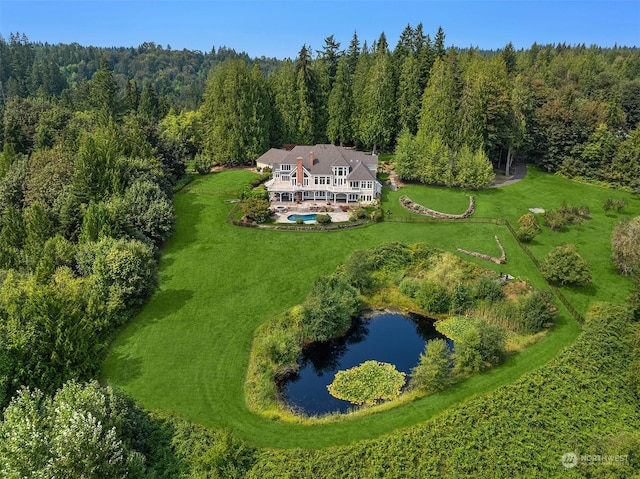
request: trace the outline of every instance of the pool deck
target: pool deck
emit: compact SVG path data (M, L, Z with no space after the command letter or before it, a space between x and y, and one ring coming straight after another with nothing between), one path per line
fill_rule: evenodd
M279 203L281 202L272 202L271 209L278 210L279 207L286 207L284 211L279 211L274 214L275 221L279 223L287 223L292 224L296 222L287 219L288 216L292 214L328 214L332 217L332 222L345 222L349 220L350 214L349 212L342 212L340 204L336 204L328 205L316 202L303 202L298 204L289 202ZM334 211L322 211L332 207ZM315 221L304 221L308 224L315 223Z

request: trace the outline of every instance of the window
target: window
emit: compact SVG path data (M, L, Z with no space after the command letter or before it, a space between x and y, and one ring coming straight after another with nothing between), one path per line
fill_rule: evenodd
M350 187L353 189L358 189L360 186L360 182L358 181L350 181Z
M282 178L281 178L283 182L287 182L290 181L290 176L288 175L283 175Z
M288 164L284 164L279 168L283 171L291 171L292 167L292 165Z

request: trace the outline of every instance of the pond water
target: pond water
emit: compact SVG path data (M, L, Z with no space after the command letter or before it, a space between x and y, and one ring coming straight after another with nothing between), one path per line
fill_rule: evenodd
M316 214L292 214L287 217L287 218L290 222L291 221L295 222L298 218L300 218L304 221L315 221L317 216Z
M303 351L299 372L284 382L281 389L286 402L296 410L310 416L336 412L344 413L355 407L352 403L335 398L328 393L327 387L334 379L336 372L354 367L369 359L394 364L397 370L407 373L407 379L411 370L418 362L427 340L445 337L435 330L433 320L416 316L407 316L397 313L381 313L370 318L357 320L346 336L331 341L312 344Z

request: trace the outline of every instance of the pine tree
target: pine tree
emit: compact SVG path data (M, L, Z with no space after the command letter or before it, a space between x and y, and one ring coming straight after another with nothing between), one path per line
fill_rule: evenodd
M332 143L339 142L341 146L353 138L351 127L351 117L353 110L353 103L351 81L351 76L349 72L348 61L347 57L343 55L339 59L335 81L329 97L328 109L329 117L327 129L327 136Z
M444 339L435 339L427 342L424 353L420 357L420 363L412 370L411 377L411 387L422 390L428 393L436 392L446 388L451 381L452 361L451 355L447 343Z
M446 62L438 58L435 62L426 88L423 95L418 134L426 137L437 136L449 147L453 147L458 141L457 135L459 100L459 94L450 62Z

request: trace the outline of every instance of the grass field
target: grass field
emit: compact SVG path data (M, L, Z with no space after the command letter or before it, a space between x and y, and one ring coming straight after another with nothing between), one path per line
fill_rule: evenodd
M196 180L175 197L177 220L175 231L162 256L159 289L139 315L117 337L103 367L103 380L126 391L148 409L169 411L206 426L229 429L255 446L319 448L371 438L427 419L452 405L510 382L551 359L578 335L580 327L563 309L557 326L544 340L510 359L502 366L471 378L446 391L381 413L336 423L308 426L269 421L251 412L245 404L243 386L253 332L258 325L305 298L314 279L333 270L352 250L372 247L386 241L428 242L454 253L456 247L499 255L493 236L498 234L508 254L508 264L500 266L478 260L481 265L530 280L537 287L545 286L542 278L505 227L490 224L454 223L405 223L389 222L333 232L268 231L235 227L224 221L232 206L224 201L235 197L255 175L236 169ZM619 219L640 215L640 198L618 192L577 184L532 170L522 182L503 188L476 193L476 217L509 219L514 225L528 207L556 208L564 200L569 204L588 204L594 219L559 234L545 230L530 246L539 260L555 245L572 241L592 267L594 284L575 291L564 289L566 295L579 311L585 311L589 300L623 301L632 285L615 273L610 263L609 235L612 227ZM383 208L392 210L392 217L410 216L396 201L402 193L427 207L451 213L460 213L468 207L468 192L410 185L399 191L386 193ZM602 213L602 203L607 198L624 197L628 204L622 215Z

